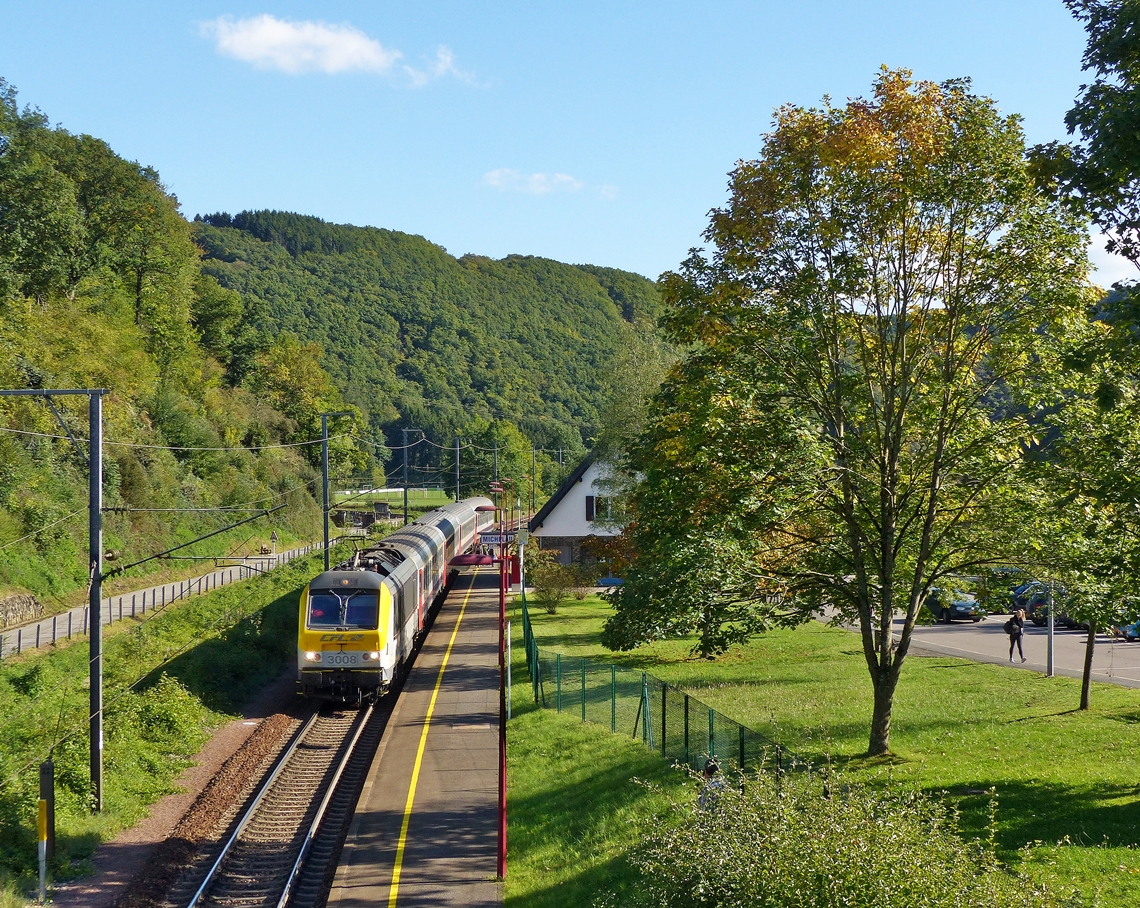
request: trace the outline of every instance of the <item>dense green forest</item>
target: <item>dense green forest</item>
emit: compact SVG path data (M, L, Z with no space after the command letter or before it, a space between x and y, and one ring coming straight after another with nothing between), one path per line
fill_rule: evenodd
M107 388L104 404L106 543L127 564L235 521L235 514L213 509L288 505L269 522L264 520L181 553L188 556L221 553L276 528L287 537L314 538L320 525L315 496L319 451L300 443L313 438L312 413L344 407L340 394L317 367L309 370L307 388L283 374L271 357L254 352L245 384L231 383L214 352L240 336L252 351L265 347L240 332L241 300L202 271L190 225L154 170L123 159L101 140L52 127L40 111L19 107L15 90L0 79L0 388ZM28 590L43 598L86 587L87 397L57 397L58 419L42 398L0 398L0 589ZM353 468L368 464L363 453L338 441L338 463ZM272 405L289 398L291 409ZM65 436L75 434L81 451Z
M195 221L194 236L205 254L202 269L223 287L240 292L245 306L243 323L263 333L283 331L323 350L322 364L349 401L363 412L372 433L398 444L402 428L416 427L437 443L453 444L456 435L486 447L486 424L508 423L539 449L579 455L597 432L616 359L653 329L659 305L655 284L642 277L613 269L570 265L539 258L514 256L499 260L470 255L457 259L426 239L393 231L328 224L316 218L281 212L260 211L211 215ZM417 466L435 466L446 483L453 455L424 445L413 453ZM237 338L227 362L233 382L244 382L251 360Z
M532 448L536 448L539 497L559 481L558 454L568 467L596 434L623 357L653 331L659 299L651 281L625 272L526 257L457 259L423 238L391 231L328 224L316 218L273 212L215 215L189 222L155 170L121 158L102 140L53 127L42 111L18 105L16 90L0 79L0 388L108 388L104 406L106 537L123 565L222 526L234 517L213 509L288 504L271 525L297 538L317 535L320 412L347 410L352 416L331 421L333 473L339 483L380 482L399 476L403 456L392 456L405 428L421 430L426 438L411 451L412 483L452 485L454 440L460 436L463 492L484 487L496 465L525 498L531 482ZM86 464L64 427L86 447L86 398L58 398L59 418L38 398L0 398L0 597L12 588L47 596L74 593L86 585ZM263 521L182 554L219 554L270 531Z

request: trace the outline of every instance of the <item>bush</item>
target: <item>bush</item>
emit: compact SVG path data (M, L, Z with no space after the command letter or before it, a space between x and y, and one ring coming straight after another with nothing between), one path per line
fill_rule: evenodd
M598 578L599 569L596 564L578 564L570 566L573 592L576 599L580 601L586 599L592 592Z
M552 561L543 561L532 566L528 564L528 578L534 586L534 601L549 614L556 614L558 607L569 595L575 584L574 570L572 566L565 566Z
M742 791L725 787L711 811L672 799L667 816L645 823L642 846L630 858L643 879L638 889L642 904L666 908L853 908L968 908L1038 908L1058 904L1054 898L998 865L991 842L965 841L959 833L953 816L941 802L914 792L885 791L796 776L779 780L765 775L748 780Z

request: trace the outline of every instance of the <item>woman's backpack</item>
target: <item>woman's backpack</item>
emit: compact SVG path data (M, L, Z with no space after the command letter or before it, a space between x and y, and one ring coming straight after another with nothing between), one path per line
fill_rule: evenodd
M1017 627L1012 617L1007 620L1003 626L1004 632L1008 635L1013 635L1017 631Z

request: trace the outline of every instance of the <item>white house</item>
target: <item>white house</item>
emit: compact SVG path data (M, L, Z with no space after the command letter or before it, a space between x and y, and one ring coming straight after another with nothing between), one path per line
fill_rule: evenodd
M617 536L621 531L603 519L606 511L606 500L600 485L606 474L591 452L579 465L528 524L529 532L542 550L557 550L560 563L567 564L582 561L582 543L589 537Z

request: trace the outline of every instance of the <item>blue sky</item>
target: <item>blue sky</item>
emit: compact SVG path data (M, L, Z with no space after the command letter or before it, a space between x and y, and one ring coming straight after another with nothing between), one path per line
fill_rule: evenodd
M456 254L531 254L625 268L655 277L699 243L709 209L725 200L726 174L737 159L755 156L775 106L866 94L879 66L908 67L925 79L972 76L976 89L1023 116L1030 143L1064 137L1063 118L1082 80L1083 30L1058 0L782 0L678 2L331 2L8 2L0 8L0 74L64 128L105 138L119 153L157 168L188 214L270 207L421 234ZM1101 279L1128 275L1107 265Z

